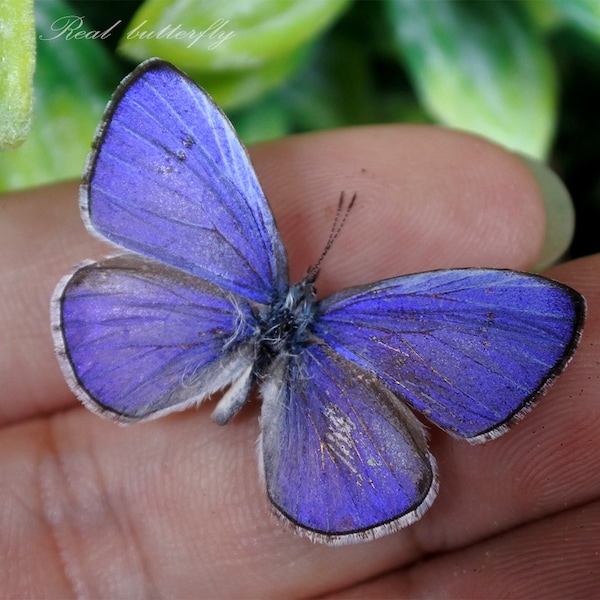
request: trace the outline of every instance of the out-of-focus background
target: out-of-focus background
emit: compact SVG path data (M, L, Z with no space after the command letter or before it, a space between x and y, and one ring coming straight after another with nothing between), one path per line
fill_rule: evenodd
M600 0L243 0L87 0L0 0L0 148L0 193L79 177L104 108L120 79L142 60L156 55L177 65L204 86L230 117L244 142L248 144L300 132L371 123L403 122L436 123L477 133L516 151L547 162L563 178L576 204L577 226L570 257L600 251L600 49Z

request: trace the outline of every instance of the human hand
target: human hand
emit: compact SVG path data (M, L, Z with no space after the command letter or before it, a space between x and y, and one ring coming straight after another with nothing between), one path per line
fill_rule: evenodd
M9 196L0 202L1 361L3 392L0 402L0 589L4 597L223 597L227 598L339 596L348 597L590 597L600 591L600 483L596 475L600 458L596 313L600 284L596 282L600 259L594 256L564 264L546 273L584 293L590 311L581 346L571 365L531 413L502 438L476 447L431 428L431 449L439 465L440 489L438 498L419 523L373 542L336 548L315 545L285 529L270 515L258 475L254 440L258 437L258 401L253 401L224 429L210 422L211 400L191 411L124 428L82 409L63 381L51 344L48 304L54 286L77 262L115 252L89 236L80 220L74 183ZM291 281L298 281L319 255L326 240L341 191L358 192L358 204L323 265L318 284L320 294L401 274L445 267L481 266L526 269L534 264L544 236L544 210L537 184L519 159L483 141L454 132L425 127L382 126L300 136L255 147L251 154L281 231L291 264Z

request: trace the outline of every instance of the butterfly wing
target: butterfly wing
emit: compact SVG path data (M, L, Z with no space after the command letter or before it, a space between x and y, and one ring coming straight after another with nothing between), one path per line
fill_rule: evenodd
M345 358L378 375L401 398L436 424L453 434L477 442L492 438L506 431L511 421L520 416L534 400L566 366L579 340L585 316L584 298L569 287L539 276L505 270L481 269L457 269L415 274L343 291L324 300L319 306L320 314L314 333Z
M434 500L437 488L434 458L428 453L425 432L412 413L376 378L338 355L325 345L311 345L298 354L280 357L261 389L263 398L260 447L267 491L276 513L294 524L298 530L315 540L338 544L373 538L416 521Z
M114 94L96 138L81 192L82 213L90 229L116 244L198 276L223 288L258 302L269 303L275 290L281 294L287 289L287 263L284 249L270 210L245 150L227 118L204 91L183 73L168 63L157 59L150 59L141 65L124 80Z
M123 421L135 421L185 408L230 383L244 399L250 386L254 354L252 340L254 318L249 304L236 296L198 278L175 269L134 255L123 255L83 266L58 285L53 301L53 332L60 362L69 384L86 406L95 412Z

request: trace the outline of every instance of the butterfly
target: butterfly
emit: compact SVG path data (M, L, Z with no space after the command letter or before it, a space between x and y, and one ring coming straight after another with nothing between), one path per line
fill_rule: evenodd
M212 415L217 424L225 424L246 404L252 387L259 386L262 399L258 451L261 474L273 512L311 540L338 545L376 538L417 521L434 501L438 486L435 460L429 451L426 431L413 409L450 434L477 443L497 437L526 412L569 362L581 335L586 303L577 291L541 276L508 270L479 268L441 270L397 277L341 291L317 301L315 289L319 263L298 284L289 284L286 253L268 204L246 152L229 121L204 90L175 67L159 59L149 59L123 80L109 103L86 167L80 197L82 216L90 232L127 251L97 262L85 262L59 283L52 299L52 327L58 359L69 385L85 406L97 414L124 423L143 421L192 407L220 390L225 390ZM344 212L342 200L329 242L340 232Z

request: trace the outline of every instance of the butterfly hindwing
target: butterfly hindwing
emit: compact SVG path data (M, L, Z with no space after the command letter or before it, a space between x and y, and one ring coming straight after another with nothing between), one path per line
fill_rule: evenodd
M428 451L424 430L411 412L375 377L342 358L325 345L313 345L296 355L280 357L262 388L263 404L261 416L261 452L267 491L275 510L314 539L331 543L345 543L377 536L416 521L432 502L437 489L435 463Z
M287 288L287 264L284 250L269 207L245 150L227 118L202 89L178 69L161 60L151 59L141 65L125 79L114 94L96 138L94 151L90 157L81 196L82 209L90 229L120 246L186 271L233 292L262 303L270 301L274 290L281 293Z
M507 270L489 269L458 269L428 272L400 277L353 289L345 290L324 300L319 308L321 314L315 325L315 333L344 357L375 373L401 398L436 424L455 435L475 441L483 441L503 433L510 421L521 414L538 394L562 371L575 349L584 320L585 306L583 298L571 288L539 276Z
M54 334L61 365L71 386L88 408L123 421L136 421L185 408L230 383L248 376L254 363L253 318L250 306L246 301L200 279L170 267L132 255L123 255L81 267L58 287L53 301L56 323Z

